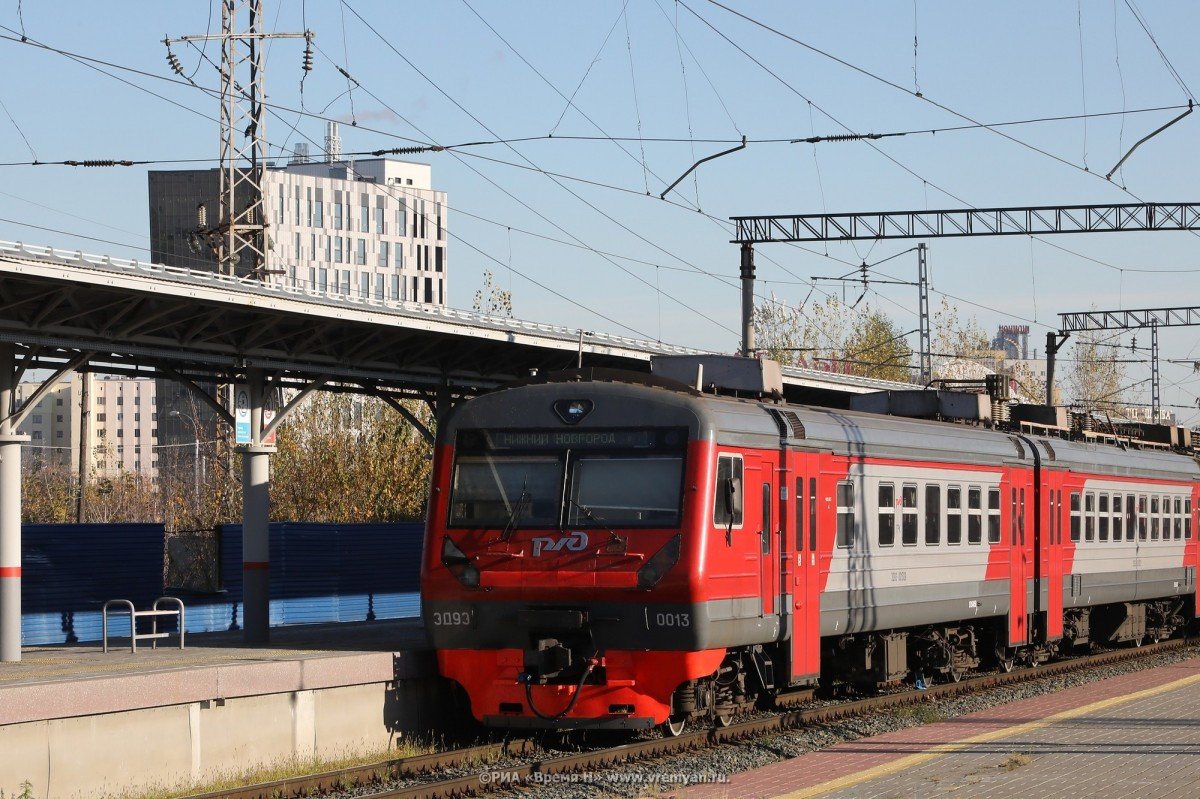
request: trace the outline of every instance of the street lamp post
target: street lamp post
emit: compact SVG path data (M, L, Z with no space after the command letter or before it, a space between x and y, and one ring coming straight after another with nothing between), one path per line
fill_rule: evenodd
M168 416L175 418L188 418L192 424L194 437L193 446L193 478L195 507L198 511L200 504L201 462L200 457L199 422L193 415L176 410L169 411Z

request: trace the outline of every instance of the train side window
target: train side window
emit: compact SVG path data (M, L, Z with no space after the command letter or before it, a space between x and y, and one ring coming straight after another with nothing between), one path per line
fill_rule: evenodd
M855 533L854 486L851 481L837 483L837 520L836 547L847 548L853 546Z
M904 484L902 488L903 517L902 524L902 545L907 546L916 546L919 537L918 528L919 524L918 505L918 487L914 484Z
M933 546L940 544L941 520L941 485L928 484L925 489L925 544Z
M1146 495L1138 495L1137 508L1138 538L1143 541L1147 540L1147 532L1148 528L1147 521L1147 499Z
M773 536L772 514L773 496L772 485L765 481L762 485L762 529L761 534L763 554L770 554L771 550L771 540Z
M1174 499L1174 537L1177 541L1182 539L1182 497L1176 496Z
M797 552L803 551L805 546L804 537L806 506L804 496L804 478L796 478L795 499L796 519L795 524L796 534L795 545Z
M895 531L895 517L894 484L890 483L880 483L878 493L878 542L881 547L890 547L894 545Z
M1084 536L1086 541L1093 541L1095 538L1095 496L1094 492L1087 492L1084 496Z
M1048 542L1053 546L1056 542L1056 535L1058 527L1058 512L1059 508L1058 501L1058 492L1050 489L1049 493Z
M1079 492L1072 492L1070 496L1070 537L1072 542L1076 542L1080 541L1081 535L1081 498Z
M740 528L743 523L743 511L740 489L743 477L743 461L740 456L722 455L718 457L713 519L714 526L722 528Z
M1018 518L1019 544L1023 547L1025 544L1025 519L1026 515L1025 494L1025 488L1020 488L1020 512Z
M815 553L817 550L817 478L810 478L809 483L809 547L810 551Z
M961 486L948 486L946 498L947 514L947 543L951 545L961 545L962 531L962 517Z
M1000 497L1000 489L996 487L988 488L988 540L989 544L999 544L1001 540Z
M1159 540L1160 524L1160 501L1157 495L1150 496L1150 540Z
M1019 520L1018 511L1017 488L1010 488L1010 544L1016 546L1018 538L1018 534L1017 529Z
M1115 543L1121 541L1123 536L1123 524L1124 514L1122 502L1123 496L1115 493L1112 497L1112 539Z
M1191 498L1184 498L1184 538L1190 540L1192 536L1192 507Z
M1062 544L1063 530L1064 526L1063 521L1063 516L1066 509L1062 497L1062 490L1055 491L1057 499L1056 532L1056 542L1060 545Z
M1133 541L1137 533L1136 497L1128 493L1125 497L1126 525L1126 540Z
M1062 518L1064 510L1064 506L1062 498L1062 490L1054 491L1057 499L1057 510L1055 518L1056 536L1055 540L1057 544L1061 545L1063 528Z
M1109 539L1110 512L1109 507L1109 495L1101 492L1098 496L1098 540L1106 543Z
M980 544L982 540L982 489L978 486L968 486L968 544Z

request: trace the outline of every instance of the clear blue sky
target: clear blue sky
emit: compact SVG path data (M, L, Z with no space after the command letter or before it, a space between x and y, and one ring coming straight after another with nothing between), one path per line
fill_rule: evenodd
M1189 98L1124 0L1100 2L727 2L732 8L901 87L890 86L747 22L705 0L604 0L592 3L311 1L263 0L274 30L314 29L320 53L300 95L302 42L272 42L267 79L271 103L343 120L344 151L375 150L420 141L442 144L556 134L557 140L483 146L430 155L436 185L451 197L451 305L467 308L486 268L513 291L519 317L730 351L738 345L737 250L719 221L738 214L894 210L1004 205L1197 200L1196 113L1141 147L1111 184L1102 179L1131 144L1179 112L1161 111L1002 128L1045 155L987 130L916 134L868 143L760 143L704 166L663 202L656 196L696 159L730 146L687 139L782 139L828 134L925 130L965 124L912 92L984 123L1179 105ZM1191 234L1161 233L931 241L934 306L945 296L992 332L998 323L1030 320L1038 350L1059 311L1194 304L1200 299L1200 241ZM64 56L7 39L0 42L5 68L0 83L0 162L81 159L216 159L217 100L189 86L103 67L120 81ZM0 198L0 237L143 258L148 235L145 167L107 169L5 166ZM162 37L206 32L219 5L208 1L67 3L26 1L0 6L0 24L36 42L170 79ZM760 291L797 304L809 296L811 276L834 275L907 249L909 241L799 247L759 247ZM1188 87L1200 91L1200 3L1136 1L1158 45ZM267 137L278 149L323 137L323 121L282 110L268 121ZM915 328L915 288L879 285L868 295L906 329ZM1163 364L1165 402L1195 407L1200 381L1189 365ZM1179 329L1162 334L1163 358L1200 358L1200 329ZM654 143L567 140L601 133L679 139ZM879 268L896 279L915 277L915 256L905 255ZM198 65L197 50L174 46L189 75ZM216 72L201 62L194 80L214 88ZM573 299L572 305L517 275L518 271ZM1148 378L1148 364L1131 364L1130 382ZM360 81L350 94L336 63ZM591 250L610 252L631 276ZM537 73L575 101L573 109ZM557 180L513 163L562 174ZM1176 409L1190 423L1200 416Z

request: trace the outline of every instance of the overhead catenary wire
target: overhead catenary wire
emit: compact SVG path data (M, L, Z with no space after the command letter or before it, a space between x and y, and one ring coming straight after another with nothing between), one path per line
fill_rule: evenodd
M642 123L637 84L636 72L633 54L628 11L628 3L626 2L623 7L622 15L625 29L627 50L629 61L633 103L635 112L636 128L640 139L642 132ZM650 189L648 181L648 173L644 143L638 142L641 149L641 162L646 194L650 194Z
M787 89L816 108L849 133L857 133L816 104L725 33L681 0L677 1L718 36L758 66ZM908 94L904 88L811 46L731 9L714 0L707 1L806 48L810 49ZM870 140L866 140L867 146L915 178L921 180L924 186L932 186L945 195L971 208L975 206L953 192L929 180L881 149ZM1119 271L1123 268L1082 254L1063 246L1035 236L1040 241L1061 251ZM945 109L971 123L989 127L950 109ZM1139 197L1121 186L1122 191L1141 201ZM1020 143L1018 139L999 133L1004 137ZM927 97L921 99L929 101Z
M459 235L453 233L448 230L447 234L484 257L510 269L524 279L545 290L557 297L590 313L605 321L607 321L646 339L651 339L649 335L627 324L619 322L613 318L577 301L537 280L511 267L511 264L506 265L497 258ZM485 175L472 168L473 171L482 178L501 190L536 214L537 212L512 195ZM397 113L386 102L371 91L366 87L355 81L356 85L360 87L363 91L390 111ZM389 185L385 185L383 189L394 196L394 192L397 187ZM305 136L309 142L322 149L320 145L312 140L310 137ZM358 16L357 12L347 4L347 8L356 16ZM318 52L321 52L322 56L328 58L326 54L318 48ZM563 232L568 235L566 231L559 228ZM379 35L377 31L374 32Z
M495 137L495 132L448 93L398 49L355 9L349 2L345 2L345 7L394 53L436 90L483 129ZM512 152L527 163L530 168L550 178L552 182L600 215L642 241L687 265L686 260L655 243L625 225L568 187L509 145ZM490 178L472 167L468 166L479 176L568 237L579 240L575 235L537 211ZM673 295L668 295L672 302L694 313L718 327L734 335L738 335L736 331ZM653 284L612 261L604 259L640 282L652 288ZM377 94L370 93L375 100L389 107ZM450 151L457 158L459 154Z
M1196 98L1159 44L1140 10L1132 0L1125 0L1126 5L1142 29L1150 40L1168 71L1185 95L1194 101Z
M0 35L0 39L25 44L50 51L62 55L99 71L132 87L156 97L178 107L213 121L214 119L191 107L170 99L97 68L94 64L103 64L111 68L130 72L136 74L179 85L188 85L181 81L176 81L156 74L68 51L32 40L26 40L11 36ZM1077 252L1043 239L1038 239L1046 244L1067 253L1118 271L1145 271L1134 268L1120 267ZM1031 122L1078 118L1076 114L1058 117L1050 117L1006 123L982 123L954 128L935 129L942 130L966 129L973 127L997 127L1007 124L1023 124ZM326 121L339 121L333 118L302 111L275 104L267 103L263 107L294 113L299 113L305 116ZM1143 113L1159 110L1172 110L1187 106L1177 105L1117 112L1094 113L1089 116L1103 116L1107 115ZM564 179L578 181L619 191L641 194L635 191L573 176L551 173ZM376 130L359 125L359 129L422 144L431 147L422 143L417 140L388 131ZM165 159L156 161L150 160L135 161L134 164L165 163L181 163L189 161L207 161L213 159ZM922 178L923 186L932 185L946 195L966 204L962 199L940 187ZM831 255L800 247L802 249L813 254L840 260ZM28 162L10 162L1 166L21 166L32 165ZM216 90L199 86L195 86L203 91L212 95L216 95ZM525 137L521 139L513 139L508 141L516 142L549 137ZM759 139L750 142L784 141L786 139ZM715 139L696 139L702 141L722 142L733 140ZM5 30L15 34L16 32L0 24L0 30ZM463 147L477 143L464 143L453 147ZM603 137L609 139L620 140L620 137ZM501 143L507 140L496 139L494 143ZM510 162L510 166L524 167ZM905 167L901 166L907 171L917 176ZM884 154L890 160L896 160ZM1174 271L1191 271L1189 270L1170 270Z
M897 83L801 40L746 14L731 8L718 0L707 0L707 2L754 25L810 51L820 55L852 70L914 98L930 104L967 122L979 125L1014 143L1069 167L1089 175L1094 175L1103 180L1103 177L1062 157L1010 135L1001 130L983 124L971 117L931 98L926 94L919 95ZM1118 188L1136 198L1137 196L1124 187ZM684 0L678 0L684 7L691 10ZM697 12L691 12L699 17Z
M21 40L22 43L46 50L68 58L108 76L167 102L201 116L211 121L215 120L199 111L158 94L104 70L96 64L100 64L115 69L121 70L179 85L191 85L211 95L215 95L215 91L198 85L189 84L162 76L95 58L74 53L30 40ZM84 239L130 247L141 250L148 251L146 247L94 237L84 236L78 236ZM67 231L27 224L10 219L11 223L68 235L78 235ZM290 112L295 110L286 107L268 103L263 105L272 113L276 113L280 110ZM645 338L650 338L648 335L610 319L605 316L599 315L607 321L612 321L622 327L638 334ZM521 276L569 301L574 302L563 295L557 293L534 280L522 274ZM215 159L170 159L174 164L186 161L211 161ZM388 132L381 132L390 136L411 141L420 141ZM14 38L0 35L0 40L19 41ZM307 112L306 116L328 119ZM12 31L0 24L0 29ZM586 306L580 305L580 307L590 311ZM464 242L470 247L475 248L470 243ZM147 161L142 163L151 163Z
M25 144L35 162L39 159L33 146L26 135L9 110L2 100L0 100L0 109L2 109L12 125Z
M669 266L664 268L679 270L677 271L691 271L689 270L683 270L677 267L673 267ZM692 140L690 136L688 140L688 142ZM573 246L578 246L576 245L570 245Z

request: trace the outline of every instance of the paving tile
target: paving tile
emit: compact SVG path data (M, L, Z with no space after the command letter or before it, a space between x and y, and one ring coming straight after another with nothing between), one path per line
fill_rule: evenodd
M734 776L718 793L713 786L699 786L677 793L679 799L717 799L723 797L821 796L827 799L883 799L893 797L946 797L984 799L1015 796L1113 799L1195 797L1200 791L1200 658L1164 667L1150 669L980 711L950 720L853 741Z

